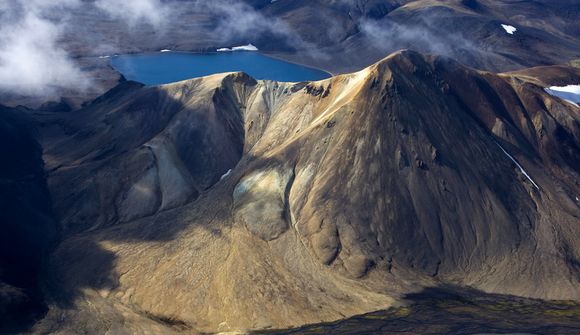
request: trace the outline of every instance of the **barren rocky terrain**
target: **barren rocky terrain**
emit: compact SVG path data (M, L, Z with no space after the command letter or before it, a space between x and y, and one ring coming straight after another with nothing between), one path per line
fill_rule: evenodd
M77 112L25 111L37 130L45 165L46 179L62 241L48 259L43 287L50 308L45 318L33 328L36 332L189 333L285 328L340 319L389 307L406 306L405 295L441 285L467 286L489 293L550 300L579 300L579 150L578 107L545 92L542 85L564 84L580 77L577 69L563 66L496 75L469 69L450 59L405 51L395 53L367 69L317 82L289 83L258 81L242 73L223 74L155 87L125 82Z
M70 87L50 98L0 91L0 333L67 334L334 333L385 333L466 334L491 333L570 334L580 328L580 109L577 102L556 97L548 87L580 84L580 5L574 0L541 1L433 0L398 1L298 0L227 2L229 7L203 7L195 0L172 1L170 25L131 24L91 9L95 1L87 0L65 19L68 27L59 44L91 80L87 89ZM331 71L336 75L326 80L294 83L257 80L242 72L225 73L158 86L148 86L122 78L101 55L168 50L203 52L252 42L265 54Z

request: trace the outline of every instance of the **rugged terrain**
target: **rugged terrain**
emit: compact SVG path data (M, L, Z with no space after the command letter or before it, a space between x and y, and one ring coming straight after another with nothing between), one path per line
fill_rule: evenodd
M564 64L580 58L580 4L574 0L537 0L529 1L495 0L280 0L219 0L213 1L185 0L163 1L171 12L159 25L140 24L121 18L110 18L91 6L95 1L87 0L66 17L67 29L59 42L91 80L93 84L85 90L61 92L67 102L75 107L93 99L116 85L120 75L110 68L108 59L99 56L116 54L157 51L164 49L199 52L214 51L218 48L253 43L263 52L283 59L320 68L335 74L358 71L380 60L390 53L404 48L451 57L471 67L482 70L505 72L534 66ZM0 92L2 104L14 106L20 104L37 107L44 101L14 94L8 96ZM502 28L502 24L514 26L517 30L512 36Z
M76 28L68 32L64 41L73 54L79 56L99 56L108 51L118 53L152 51L164 49L191 51L214 51L220 47L252 43L264 52L276 54L280 57L317 66L334 73L359 70L383 58L390 53L403 48L450 56L469 66L484 70L505 71L533 66L565 63L580 56L580 25L577 18L580 14L580 4L573 0L531 1L493 0L315 0L247 0L243 1L219 0L213 5L203 5L194 0L179 0L174 4L170 23L159 26L144 25L128 29L121 20L106 20L97 12L82 7L70 17ZM507 34L501 24L512 25L518 30L512 35Z
M289 83L257 81L243 73L221 74L152 88L126 81L76 112L20 109L43 149L44 171L61 237L41 275L48 313L32 330L41 333L189 333L297 327L309 323L325 322L406 304L409 294L444 286L469 287L483 292L537 299L580 300L580 177L580 108L543 91L546 86L579 83L580 70L562 65L498 74L474 70L448 59L402 50L361 71L317 82Z

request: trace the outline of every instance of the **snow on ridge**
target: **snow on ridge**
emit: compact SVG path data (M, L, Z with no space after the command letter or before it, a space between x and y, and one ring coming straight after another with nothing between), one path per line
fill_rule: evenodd
M500 149L504 152L505 155L509 157L512 162L514 162L519 169L534 186L539 190L539 189L538 185L537 185L523 168L515 159L515 158L508 153L500 144L496 142L496 143Z
M247 45L238 46L230 48L220 48L215 51L219 52L223 52L242 51L258 51L258 48L252 44L251 43Z
M229 169L227 172L220 177L220 180L223 180L224 179L231 174L232 170L233 169Z
M578 107L580 107L578 103L580 103L580 85L569 85L565 86L554 86L544 89L549 94L560 98Z
M518 29L513 26L505 24L501 24L501 25L506 32L507 34L514 35L514 34L517 30Z
M171 52L171 50L169 49L163 49L159 51L163 53L167 52Z

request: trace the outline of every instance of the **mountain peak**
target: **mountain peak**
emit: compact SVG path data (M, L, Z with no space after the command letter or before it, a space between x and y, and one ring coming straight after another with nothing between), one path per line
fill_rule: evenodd
M293 83L258 81L243 73L221 74L158 87L137 87L107 95L78 112L52 115L59 124L66 124L69 131L42 137L51 189L65 239L51 258L50 277L59 279L51 290L71 290L116 310L116 302L149 315L197 326L200 331L216 331L226 318L230 329L248 329L269 324L279 327L334 319L390 306L400 294L440 282L471 286L492 292L553 299L578 298L571 254L579 244L573 228L580 214L577 199L578 133L576 110L548 94L524 76L478 72L446 59L402 50L361 71L315 82ZM150 321L140 312L135 325L140 329ZM549 259L534 258L537 251L555 256ZM283 300L273 299L282 291Z

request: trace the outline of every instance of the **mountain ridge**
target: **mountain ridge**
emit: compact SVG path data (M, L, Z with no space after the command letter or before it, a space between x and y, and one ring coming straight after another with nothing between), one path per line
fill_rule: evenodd
M46 291L53 303L47 317L37 325L36 331L153 331L208 332L290 327L341 318L399 305L404 294L448 283L497 293L547 299L580 299L577 288L579 273L578 199L578 108L545 92L537 83L574 75L571 70L551 69L550 78L530 80L531 74L496 74L469 69L450 59L403 50L362 71L316 82L288 83L257 81L243 73L222 74L156 87L145 87L129 82L74 113L34 112L44 152L48 184L64 238L47 265Z

